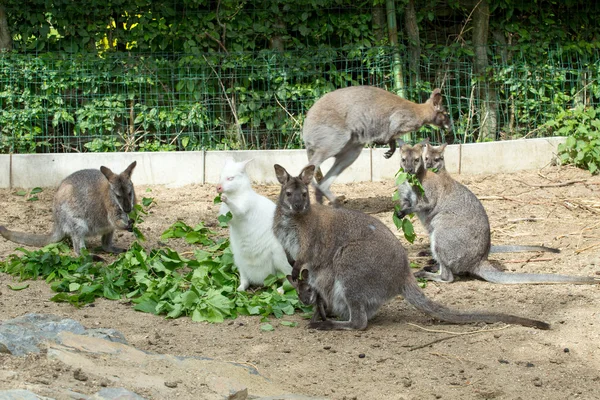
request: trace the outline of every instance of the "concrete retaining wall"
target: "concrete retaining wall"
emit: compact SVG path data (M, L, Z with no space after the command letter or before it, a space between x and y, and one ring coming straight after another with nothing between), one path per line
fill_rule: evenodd
M248 166L248 174L256 183L276 183L273 167L275 163L281 164L292 174L297 174L307 163L306 152L302 150L267 150L263 151L208 151L186 152L119 153L32 154L0 155L0 188L15 187L24 188L57 186L61 180L73 172L85 168L98 168L103 165L121 173L132 161L138 161L133 177L134 184L148 185L161 184L173 186L180 186L195 183L201 184L218 182L221 169L227 156L239 160L254 159ZM545 138L459 145L448 145L445 154L446 166L450 173L480 173L489 174L541 168L550 163L555 155L558 144L564 142L564 137ZM337 184L361 181L378 181L392 179L399 168L400 158L398 150L391 159L384 159L385 148L366 148L355 162L338 177ZM322 167L325 172L331 165L333 160L327 160Z

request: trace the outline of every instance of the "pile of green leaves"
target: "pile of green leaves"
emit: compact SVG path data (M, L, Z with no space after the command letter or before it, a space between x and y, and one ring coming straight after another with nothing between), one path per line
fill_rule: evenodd
M402 230L405 238L409 243L413 243L416 238L416 235L414 231L414 227L410 219L414 217L414 214L405 215L401 220L397 215L401 208L398 189L393 193L392 199L394 200L395 204L393 215L393 221L397 229ZM421 195L423 192L423 188L416 175L407 173L401 168L396 174L396 188L398 188L403 184L407 181L413 188L413 190L417 190Z
M600 109L590 108L586 108L582 105L572 109L561 111L553 120L546 122L545 127L554 134L562 136L568 136L565 143L559 144L558 151L561 163L566 164L572 164L580 168L587 169L593 174L598 174L600 166L600 120L598 117L600 113Z
M53 244L32 252L19 247L20 255L13 254L0 264L0 271L16 276L23 280L41 278L45 279L57 293L51 300L81 306L102 297L113 300L130 299L136 310L173 318L185 315L196 321L220 322L242 315L255 315L280 317L293 314L297 309L307 313L311 308L300 303L294 288L285 280L281 286L282 276L268 276L263 288L255 292L238 292L239 281L228 239L219 238L201 223L193 228L179 220L163 233L162 239L181 238L190 243L202 245L192 252L180 254L168 247L146 250L137 240L128 250L108 265L97 261L84 250L79 258L72 256L69 247L63 243ZM270 331L270 325L266 324L262 328Z

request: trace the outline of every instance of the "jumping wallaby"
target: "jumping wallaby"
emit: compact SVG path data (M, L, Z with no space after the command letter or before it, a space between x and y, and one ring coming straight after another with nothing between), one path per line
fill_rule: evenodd
M79 256L81 249L85 248L85 237L102 235L102 247L104 251L112 253L125 252L123 248L115 247L112 242L114 231L118 229L131 231L133 227L133 222L128 215L132 210L136 200L134 188L131 179L131 175L136 165L135 160L120 174L113 173L109 168L102 166L100 170L92 169L86 169L75 172L64 179L59 186L54 197L53 206L53 214L54 224L51 233L43 235L11 231L0 225L0 234L5 238L11 241L27 245L41 247L61 240L68 235L72 240L75 253Z
M438 146L434 146L426 142L425 141L422 151L423 151L422 156L426 169L434 169L438 172L445 171L444 151L447 145L446 143ZM556 253L560 253L559 249L544 246L526 245L491 245L489 253L503 253L522 252L539 251Z
M240 284L237 290L244 291L251 285L262 285L266 276L280 272L288 275L292 270L282 246L275 237L272 230L275 203L267 198L258 194L252 189L250 180L245 170L246 166L251 160L236 162L229 157L225 162L216 192L221 193L222 202L219 213L223 215L230 211L233 218L229 221L230 235L230 242L235 264L240 272Z
M396 149L396 139L401 135L418 129L426 124L451 129L450 117L443 107L441 89L435 89L428 100L422 104L412 102L380 88L368 86L356 86L336 90L321 97L308 111L303 126L303 137L310 164L317 168L317 174L321 175L320 166L327 159L335 157L334 164L324 177L315 187L317 201L321 204L323 195L336 205L336 197L329 189L334 180L357 159L366 144L389 144L390 150L384 154L386 158L391 157Z
M292 286L296 289L299 298L305 305L312 305L316 307L312 316L311 321L318 321L320 317L323 321L327 320L327 316L324 302L316 291L308 282L309 273L308 269L302 269L299 274L299 278L288 274L286 277Z
M453 179L445 170L435 173L426 169L423 161L421 144L411 146L406 144L401 147L401 165L405 172L415 174L423 187L424 193L420 194L408 185L400 185L399 190L401 199L411 199L402 203L402 207L398 214L400 218L411 213L416 213L422 223L429 233L431 254L439 266L439 273L432 273L425 270L419 271L414 275L441 282L452 282L455 275L470 274L494 283L513 284L535 284L566 283L589 284L600 283L600 278L545 274L505 273L494 266L487 260L490 247L490 227L488 217L482 204L470 190Z
M281 184L281 189L274 220L274 232L290 256L309 269L308 283L319 295L329 311L343 319L339 321L330 320L309 322L309 327L322 330L341 329L366 329L369 319L374 316L382 304L399 294L418 309L438 319L454 323L487 322L505 322L549 330L549 325L544 322L510 315L482 312L460 312L447 308L428 299L420 289L411 271L405 250L392 232L379 220L366 214L349 209L329 207L318 204L311 205L308 186L312 181L315 169L313 165L306 166L297 177L291 177L281 165L275 165L276 176Z

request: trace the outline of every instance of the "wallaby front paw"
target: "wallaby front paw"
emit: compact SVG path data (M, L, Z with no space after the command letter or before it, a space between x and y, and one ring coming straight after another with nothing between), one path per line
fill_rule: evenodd
M384 153L384 157L385 159L389 159L393 155L395 151L392 151L390 150Z
M407 215L409 214L407 213L403 210L397 210L396 212L396 216L400 219L402 219Z
M114 246L107 249L104 249L106 252L111 253L117 254L126 252L127 251L125 248L115 247Z
M228 202L228 198L223 192L220 197L220 198L222 202L227 204Z

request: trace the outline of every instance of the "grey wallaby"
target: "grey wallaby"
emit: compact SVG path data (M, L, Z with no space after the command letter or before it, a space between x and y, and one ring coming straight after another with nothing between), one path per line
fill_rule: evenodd
M416 308L437 319L454 323L487 322L503 322L546 329L550 326L544 322L510 315L484 312L460 312L447 308L428 299L418 285L410 269L406 251L392 232L378 219L358 211L315 204L311 205L308 186L312 181L315 169L313 165L306 166L298 177L291 177L281 165L275 165L276 177L282 185L277 205L273 227L275 234L296 266L303 265L309 270L308 283L323 301L328 311L343 320L310 321L308 327L325 330L340 329L366 329L369 319L374 316L382 304L400 294Z
M329 158L335 157L334 163L325 176L315 185L317 202L321 203L324 194L332 203L337 204L336 197L329 189L334 180L357 159L366 144L389 144L390 150L384 154L387 159L396 151L396 139L404 133L414 131L426 124L451 129L450 119L442 104L441 89L435 89L428 100L421 104L412 102L380 88L368 86L356 86L335 90L321 97L308 111L303 126L303 137L310 164L317 168L317 174L321 176L320 165Z
M292 286L296 289L299 298L305 305L312 305L316 307L311 321L318 321L319 316L324 322L327 318L327 316L324 303L316 290L308 283L309 275L309 271L306 269L302 269L299 273L299 278L292 275L287 275L286 277Z
M456 181L444 170L434 173L426 169L422 156L422 144L411 146L406 144L401 147L401 165L404 171L416 175L424 190L423 194L406 184L399 186L400 198L402 202L401 209L398 213L398 218L411 213L416 213L422 223L429 233L431 253L439 267L439 273L434 273L423 270L416 272L416 276L442 282L452 282L455 275L469 274L493 283L514 284L535 284L566 283L589 284L600 283L600 278L549 274L534 274L506 273L498 269L488 261L490 246L490 227L488 217L482 204L470 190Z
M113 173L109 168L102 166L100 170L92 169L86 169L75 172L64 179L59 186L53 199L53 215L54 223L52 231L47 234L36 234L12 231L0 225L0 233L4 238L17 243L40 247L60 241L66 236L71 236L75 253L79 256L81 249L85 248L85 238L91 236L102 235L102 248L107 252L116 253L126 251L114 246L112 242L114 231L118 229L131 231L133 227L133 222L128 215L132 210L136 200L135 192L131 179L131 175L136 165L135 160L120 174Z
M426 141L423 142L422 155L426 169L433 169L437 172L446 171L445 166L444 154L447 144L445 143L438 146L433 146ZM541 251L545 252L560 253L559 249L544 246L530 245L491 245L489 253L499 253L522 252Z

